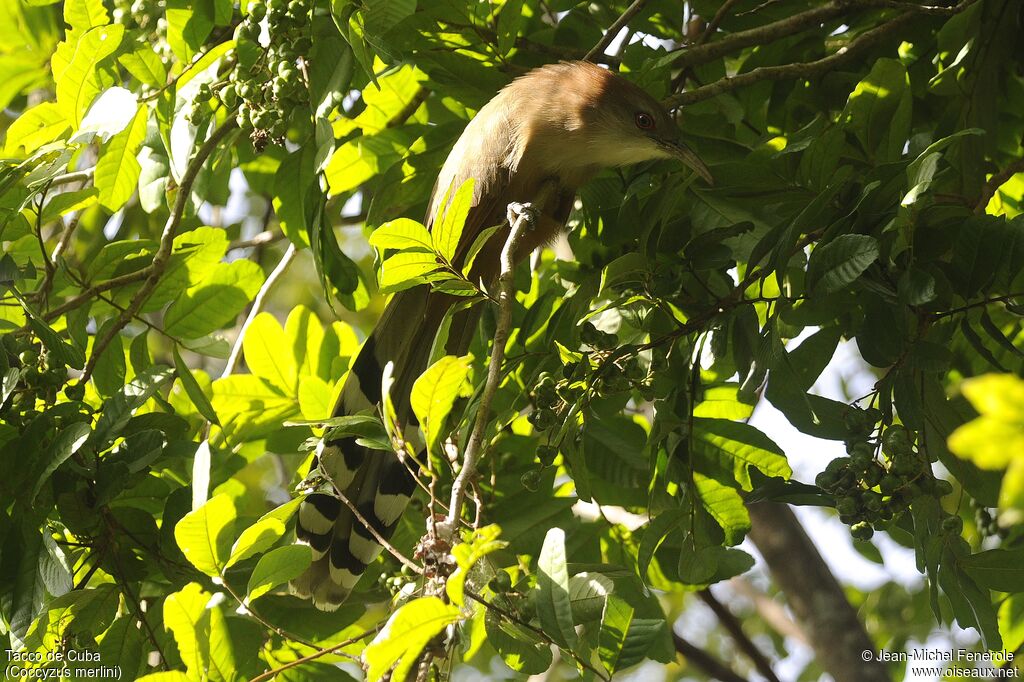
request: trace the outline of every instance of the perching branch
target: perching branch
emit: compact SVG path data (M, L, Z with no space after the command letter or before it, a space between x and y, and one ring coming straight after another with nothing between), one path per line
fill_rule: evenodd
M262 309L265 302L270 292L287 269L297 253L295 245L290 243L287 249L278 263L267 278L254 299L248 315L241 328L230 353L225 367L221 375L222 379L232 375L237 367L241 353L244 339L249 328Z
M975 214L981 214L985 212L988 204L998 189L1015 175L1024 172L1024 158L1015 161L993 175L984 183L978 200L975 205L974 210Z
M467 488L475 475L492 402L500 382L505 347L511 326L513 295L514 255L518 241L529 223L528 212L524 210L511 223L511 228L500 256L500 272L498 280L498 299L499 311L486 380L470 438L464 454L462 467L453 484L448 514L444 522L438 525L438 538L452 540L458 526Z
M591 61L596 56L604 53L605 50L612 41L634 16L640 12L645 4L647 0L635 0L608 29L604 33L601 39L586 54L583 59L585 61Z
M326 655L329 655L379 632L385 623L381 622L373 628L365 631L353 637L347 639L335 645L321 649L311 654L289 662L265 672L253 678L250 682L263 682L272 679L284 671L318 659Z
M815 61L756 68L748 72L724 78L689 91L671 96L663 100L663 104L670 109L706 100L723 93L728 92L763 81L775 81L818 76L829 71L850 60L898 30L908 26L918 15L914 12L907 12L864 33L833 54Z
M145 280L128 305L103 337L96 342L80 381L84 383L88 381L100 357L112 341L138 312L157 286L169 262L172 252L174 238L190 199L192 185L207 159L221 142L237 125L234 117L230 117L220 125L198 150L188 165L179 185L176 199L161 236L160 243L152 263L145 270Z

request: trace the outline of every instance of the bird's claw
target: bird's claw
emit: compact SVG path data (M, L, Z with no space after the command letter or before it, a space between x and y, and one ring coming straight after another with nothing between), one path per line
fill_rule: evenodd
M539 222L540 212L530 203L511 202L507 208L507 217L509 225L515 225L518 219L523 219L531 230L536 228Z

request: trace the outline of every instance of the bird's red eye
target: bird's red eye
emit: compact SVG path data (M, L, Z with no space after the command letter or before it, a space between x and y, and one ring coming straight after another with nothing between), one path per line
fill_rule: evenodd
M651 115L645 112L637 112L635 115L635 123L638 128L642 130L652 130L655 126L654 120Z

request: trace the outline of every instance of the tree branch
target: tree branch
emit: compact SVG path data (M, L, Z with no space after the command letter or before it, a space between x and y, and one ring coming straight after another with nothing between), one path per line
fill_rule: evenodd
M975 214L981 214L985 212L988 204L999 188L1016 174L1024 172L1024 158L1016 160L1005 168L992 175L983 185L979 198L975 205L974 210Z
M158 249L150 266L145 269L145 280L128 305L103 337L96 342L82 375L81 382L85 384L89 380L99 358L112 341L136 314L155 289L168 265L173 247L173 241L187 205L190 200L191 188L206 160L221 142L236 126L235 117L229 117L213 133L198 150L188 165L179 185L176 200L163 231Z
M727 631L747 658L753 663L756 670L769 682L781 682L775 674L769 661L742 629L742 625L733 613L715 597L709 589L705 589L698 592L698 596L715 614L721 624Z
M682 105L710 99L714 96L763 81L782 81L794 78L809 78L818 76L834 69L870 47L880 42L891 34L908 25L917 15L913 12L906 12L884 24L862 34L837 52L813 61L803 61L776 67L763 67L735 76L729 76L700 87L668 97L663 102L668 109L675 109Z
M750 535L766 562L775 581L785 594L790 607L801 623L821 665L838 682L892 682L885 667L873 655L875 647L838 582L788 505L761 501L748 506L752 524Z
M918 16L913 12L907 12L862 34L833 54L815 61L756 68L748 72L723 78L695 89L666 98L663 103L667 108L671 109L709 99L723 93L764 81L775 81L816 76L823 74L850 60L898 30L910 24Z
M692 644L673 631L672 638L676 651L686 659L688 663L692 663L713 678L722 682L749 682L705 651Z
M314 653L300 658L267 671L253 678L250 682L263 682L272 679L284 671L304 664L333 653L375 634L385 625L383 621L373 628L365 631L333 646L321 649Z
M646 0L634 0L619 17L605 32L601 39L586 54L583 58L584 62L593 60L595 56L603 54L604 51L621 30L633 17L641 11L646 3Z
M898 8L914 14L951 15L963 10L972 0L966 0L953 7L939 7L920 5L908 2L896 2L892 0L834 0L826 4L762 26L734 33L711 44L699 39L694 46L680 52L673 62L677 66L694 66L710 62L717 58L747 47L766 44L820 25L854 11L882 8ZM704 34L708 35L721 22L730 3L725 3L712 20Z
M245 336L254 319L261 311L270 292L287 269L297 253L295 245L290 243L287 249L274 269L267 278L254 299L248 315L241 328L230 353L225 367L220 378L225 378L234 373L240 357Z
M517 244L529 223L527 211L521 211L513 223L500 256L500 274L498 280L498 299L499 311L485 385L482 393L473 428L464 454L462 467L453 484L448 513L445 521L438 525L438 537L450 542L458 527L467 488L475 475L492 402L500 382L505 346L510 332L512 312L514 275L514 255Z

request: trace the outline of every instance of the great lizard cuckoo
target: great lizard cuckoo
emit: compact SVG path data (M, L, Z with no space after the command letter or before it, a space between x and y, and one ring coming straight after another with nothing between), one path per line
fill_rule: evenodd
M587 61L546 65L517 78L480 109L455 144L437 178L424 222L429 229L444 197L471 177L474 181L472 203L454 263L459 268L469 246L483 229L504 223L473 261L472 279L489 283L496 277L500 250L508 234L507 211L510 204L526 205L533 227L519 242L517 259L552 240L567 222L578 188L602 169L667 158L679 159L710 183L708 168L680 141L680 131L670 114L650 95L621 76ZM303 501L298 512L297 538L312 547L313 564L291 587L294 593L310 597L319 609L334 610L347 596L363 572L382 550L378 538L389 540L415 488L414 463L401 461L396 455L359 446L353 436L320 442L314 462L339 494L313 493ZM382 368L392 361L395 381L390 393L400 423L416 425L407 400L413 381L424 371L437 332L456 297L430 290L426 284L397 293L391 298L379 322L354 359L333 415L349 415L380 404ZM464 354L475 330L477 317L471 309L452 317L445 349L449 354Z

